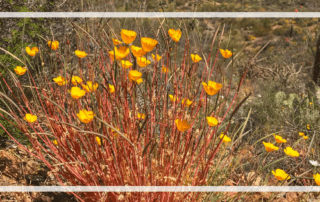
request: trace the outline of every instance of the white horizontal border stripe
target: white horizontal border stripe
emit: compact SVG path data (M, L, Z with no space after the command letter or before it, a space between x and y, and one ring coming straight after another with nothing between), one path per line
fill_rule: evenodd
M0 12L0 18L22 18L26 17L35 18L320 18L320 12Z
M320 192L320 186L0 186L0 192Z

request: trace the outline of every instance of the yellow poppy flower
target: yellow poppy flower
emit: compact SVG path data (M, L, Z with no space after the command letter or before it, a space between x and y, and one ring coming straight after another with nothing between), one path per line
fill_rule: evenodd
M114 51L109 51L110 56L113 61L114 59L114 57L116 57L116 60L120 60L126 57L130 52L129 48L128 48L124 46L120 46L119 49L116 47L114 47ZM114 54L115 51L115 55Z
M167 69L164 65L161 69L162 72L165 73L169 71L168 68Z
M182 132L184 132L191 128L191 125L189 124L188 123L186 120L176 119L175 122L176 125L178 130Z
M307 129L310 130L310 126L311 125L307 124Z
M290 177L284 170L280 169L276 169L276 171L272 171L272 173L275 177L276 179L281 181L283 180L290 179Z
M273 136L274 136L277 143L285 143L288 141L284 139L279 135L277 135L273 134Z
M320 186L320 174L316 173L318 174L313 175L314 181L315 179L316 184Z
M85 51L76 50L75 53L79 58L83 58L87 56L87 53L83 52Z
M208 95L213 95L217 93L222 87L222 84L214 82L215 81L209 81L208 84L204 82L202 82L202 84L204 88Z
M65 78L61 76L54 78L53 79L54 83L55 82L60 86L62 86L66 84L67 82Z
M195 54L191 54L191 57L192 61L196 63L202 60L202 59L199 55Z
M79 118L82 123L87 123L91 122L95 115L92 111L82 110L80 110L78 114L77 112L77 117Z
M49 47L51 47L52 50L54 50L58 49L59 45L59 42L57 41L52 41L54 42L48 41L47 43Z
M114 85L109 84L109 87L110 93L114 93L115 92L115 88Z
M147 53L140 47L136 46L132 45L133 46L130 46L132 54L136 57L141 57L145 55Z
M132 43L135 39L137 35L137 33L133 31L129 30L122 29L121 32L121 36L124 43L128 44Z
M180 39L182 34L181 30L179 30L169 29L168 32L169 36L171 37L173 41L178 42Z
M146 59L145 57L138 57L136 58L137 60L137 64L141 67L145 67L151 63L151 61Z
M147 116L143 113L138 113L137 115L137 119L141 120L139 119L145 119L146 117Z
M300 137L301 136L304 136L306 134L303 132L299 132Z
M33 47L31 50L30 47L26 47L26 51L28 55L33 56L34 56L38 53L39 49L37 47Z
M217 126L218 124L218 120L214 117L206 117L207 119L207 123L208 121L209 126Z
M72 98L78 99L84 96L86 92L78 87L72 87L70 93Z
M143 37L141 39L141 44L144 51L149 52L153 50L156 45L157 45L158 41L151 38Z
M82 84L82 88L87 92L92 92L96 91L96 90L98 87L98 83L96 83L92 84L92 81L87 81L86 85Z
M130 61L126 60L121 60L120 62L122 66L122 67L126 69L131 67L133 65Z
M223 134L225 133L221 133L220 138L221 140L223 137L223 140L221 141L226 142L230 142L231 140L231 138L226 135Z
M306 136L303 136L304 140L308 139L310 137Z
M36 121L37 120L37 116L35 115L29 114L29 113L25 115L24 120L30 123L32 123Z
M152 56L152 57L154 61L158 61L161 60L162 57L157 54L157 55L156 57L153 53Z
M131 70L128 75L130 81L136 81L141 78L142 74L142 73L136 70Z
M140 78L136 80L137 84L139 84L143 82L144 80L141 78Z
M287 155L291 157L298 157L299 156L299 152L298 152L294 150L290 147L286 147L288 148L284 149L284 151L286 154Z
M177 97L170 94L169 97L172 102L175 102L179 99Z
M262 141L264 142L263 143L267 152L271 152L279 149L280 148L275 146L271 143Z
M57 140L53 140L53 144L56 145L58 145L58 141Z
M227 49L226 50L222 49L220 49L220 51L221 55L225 58L230 58L232 56L232 52Z
M27 69L27 68L19 66L16 66L16 68L14 68L15 73L19 75L24 75L26 73Z
M186 98L181 101L182 105L184 105L188 107L193 103L192 101L187 98Z
M123 42L117 39L112 38L113 43L114 45L118 45L122 43Z
M80 77L76 76L72 76L71 82L73 83L71 84L78 85L76 84L81 84L83 81Z
M95 138L98 145L101 145L101 141L100 137L96 136L96 138Z

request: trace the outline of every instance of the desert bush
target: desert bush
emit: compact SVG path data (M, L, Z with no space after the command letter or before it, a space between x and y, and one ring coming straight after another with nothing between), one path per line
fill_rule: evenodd
M23 66L28 68L14 69L19 77L12 73L10 75L14 86L5 85L13 95L0 95L8 103L4 110L16 124L12 124L27 137L32 146L32 150L21 145L1 123L2 128L24 149L31 155L43 161L61 185L88 186L109 186L190 185L199 186L208 184L208 175L213 176L216 170L214 164L216 157L223 159L224 153L220 154L220 148L232 140L228 132L229 128L235 129L235 125L230 122L242 103L235 108L237 92L231 88L234 84L214 65L222 59L224 64L232 56L232 52L214 51L202 54L201 47L192 48L188 33L182 28L182 32L169 31L162 24L157 32L152 29L142 33L137 25L132 32L110 27L109 33L103 32L95 33L96 38L86 32L80 27L72 23L73 27L78 28L77 35L79 43L75 50L68 39L65 44L43 38L44 42L35 53L23 52L26 63L2 48L7 53L13 57ZM202 200L198 193L110 193L72 193L81 201L113 201L124 198L129 201L155 201L166 200L175 201ZM30 73L37 65L33 63L37 57L42 60L42 55L49 55L48 59L39 72ZM132 43L143 48L139 53L135 52ZM241 76L235 88L239 88L245 76ZM69 67L70 61L78 60L74 68ZM211 44L211 51L214 44L220 46L215 37ZM151 54L159 55L160 60L152 59ZM33 96L29 99L25 93L28 89ZM142 36L152 36L153 40ZM22 77L27 77L26 81L21 81ZM224 57L218 58L218 53Z

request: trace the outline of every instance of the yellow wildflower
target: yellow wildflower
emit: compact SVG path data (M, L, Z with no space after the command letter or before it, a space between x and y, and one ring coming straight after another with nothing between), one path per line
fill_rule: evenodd
M301 136L304 136L306 134L303 132L299 132L300 137Z
M182 34L180 30L169 29L168 32L169 36L171 37L173 41L178 42L180 39Z
M76 50L75 53L79 58L83 58L87 56L87 53L83 52L85 51Z
M192 101L187 98L186 98L181 101L182 105L184 105L188 107L193 103ZM185 101L186 101L186 102L185 103Z
M130 61L126 60L121 60L120 62L122 66L122 67L126 69L131 67L133 65Z
M151 63L151 61L146 59L145 57L138 57L136 58L137 60L137 64L141 67L145 67Z
M162 72L165 73L169 71L168 68L167 69L164 65L161 69Z
M316 184L320 186L320 174L316 173L318 174L313 175L314 181L315 179Z
M96 136L96 138L95 138L98 145L101 145L101 141L100 137Z
M136 81L141 78L142 74L142 73L136 70L131 70L128 75L130 81Z
M19 66L16 66L16 68L14 68L15 73L19 75L24 75L26 73L27 69L27 68Z
M273 134L273 136L274 136L277 143L285 143L288 141L284 139L279 135L277 135Z
M114 50L110 51L109 50L109 54L112 60L114 60L115 57L117 59L115 60L120 60L126 57L130 52L129 48L128 48L124 46L120 46L119 49L116 47L114 47ZM115 52L115 56L114 54Z
M123 42L117 39L112 38L113 43L114 45L118 45L122 43Z
M52 41L54 42L48 41L47 43L49 47L51 47L52 50L54 50L58 49L59 45L59 42L57 41Z
M109 87L110 93L114 93L115 92L115 88L114 85L109 84Z
M66 84L67 82L65 78L61 76L54 78L53 79L54 83L55 82L60 86L62 86Z
M178 130L182 132L184 132L191 128L191 125L189 124L188 123L186 120L176 119L175 122Z
M77 117L79 118L82 123L87 123L91 122L95 115L92 111L82 110L80 110L78 114L77 112Z
M161 60L162 57L161 56L157 54L156 57L153 53L152 56L153 60L157 61Z
M73 83L71 84L78 85L76 84L81 84L83 81L80 77L76 76L72 76L71 82Z
M264 142L263 143L267 152L271 152L279 149L280 148L275 146L271 143L262 141Z
M149 52L153 50L156 45L157 45L158 41L151 38L143 37L141 39L141 44L144 51Z
M143 82L144 80L141 78L140 78L136 80L137 84L139 84Z
M25 115L24 120L30 123L32 123L36 121L37 120L37 116L35 115L29 114L29 113Z
M191 54L191 57L192 61L196 63L202 60L202 59L199 55L195 54Z
M131 48L130 46L132 54L136 57L141 57L145 55L146 53L143 49L143 48L136 46L132 45Z
M222 49L220 49L220 51L221 55L225 58L230 58L231 57L233 53L227 49L226 50Z
M56 145L58 145L58 141L57 140L53 140L53 144Z
M71 97L77 99L78 99L84 96L86 92L78 87L72 87L71 90Z
M276 179L281 181L283 180L290 179L290 177L284 170L280 169L276 169L276 171L272 171L273 175L277 178Z
M33 56L34 56L38 53L39 49L37 47L33 47L31 50L30 47L26 47L26 51L28 55Z
M226 142L230 142L231 140L231 138L226 135L223 134L225 133L221 133L220 138L221 140L223 137L223 140L221 141Z
M169 97L172 102L175 102L179 99L177 97L170 94Z
M128 44L132 43L135 39L137 35L137 33L133 31L129 30L122 29L121 32L121 36L124 43Z
M298 157L299 156L299 152L298 152L294 150L290 147L286 147L288 148L284 149L284 151L286 154L287 155L291 157Z
M218 120L214 117L206 117L207 119L207 123L208 121L209 126L214 126L218 125Z
M303 136L304 140L308 139L310 137L306 136Z
M96 91L96 90L98 87L98 83L96 83L92 84L92 81L87 81L86 85L82 84L82 88L87 92L92 92Z
M137 119L141 120L139 119L145 119L146 117L147 116L143 113L138 113L137 115Z
M213 95L217 93L222 87L222 84L214 82L215 81L209 81L208 84L204 82L202 82L202 84L204 88L208 95Z

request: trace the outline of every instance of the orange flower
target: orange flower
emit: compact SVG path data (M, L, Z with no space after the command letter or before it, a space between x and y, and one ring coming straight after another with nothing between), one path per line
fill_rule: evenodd
M115 92L115 88L114 85L109 84L109 87L110 93L114 93Z
M195 54L191 54L191 57L192 61L196 63L202 60L202 59L199 55Z
M141 44L144 51L149 52L153 50L156 45L157 45L158 41L151 38L143 37L141 39Z
M279 149L280 148L275 146L271 143L262 141L264 142L263 143L267 152L269 152L274 151Z
M96 136L96 138L95 138L98 145L101 145L101 141L100 137Z
M52 50L54 50L58 49L59 45L59 42L57 41L52 41L54 42L48 41L47 43L49 47L51 47Z
M168 32L169 35L172 39L173 40L176 42L178 42L180 39L182 34L180 30L169 29Z
M119 49L116 47L114 47L114 51L109 51L109 53L111 57L111 58L113 61L116 56L116 60L120 60L126 57L130 52L129 48L128 48L124 46L120 46ZM115 56L114 54L115 52Z
M225 58L230 58L232 56L232 52L227 49L226 50L222 49L220 49L220 51L221 55Z
M14 68L15 73L19 75L24 75L27 70L27 68L19 66L16 66L16 68Z
M62 86L66 84L67 82L65 78L61 76L55 78L53 78L54 82L55 82L60 86Z
M189 107L193 102L187 98L186 98L181 101L182 105L186 105L184 106Z
M136 58L137 60L137 64L141 67L145 67L151 63L151 61L146 59L145 57L138 57Z
M133 65L130 61L126 60L121 60L120 62L122 66L122 67L126 69L131 67Z
M130 46L132 54L136 57L141 57L145 55L146 53L142 48L137 46L131 45L131 48Z
M112 38L113 43L114 45L118 45L122 43L123 42L117 39Z
M298 157L299 156L299 152L298 152L294 150L290 147L286 147L286 149L284 149L284 151L286 154L287 155L291 157Z
M313 175L314 181L315 179L316 184L320 186L320 174L316 173L318 174Z
M78 87L72 87L70 93L72 98L78 99L84 96L86 92L83 90L82 90Z
M303 136L304 140L308 139L310 137L306 136Z
M191 128L191 125L189 124L188 123L186 120L176 119L175 122L178 130L182 132L184 132Z
M29 113L25 115L24 120L30 123L32 123L36 121L37 120L37 116L35 115L29 114Z
M77 117L79 118L82 123L87 123L91 122L95 115L92 111L82 110L80 110L78 114L77 112Z
M128 75L130 81L136 81L141 78L142 74L142 73L136 70L131 70Z
M303 132L299 132L300 137L301 136L304 136L306 134Z
M82 88L87 92L92 92L96 91L96 90L98 87L98 83L96 83L92 84L92 81L87 81L86 85L82 84Z
M280 136L278 135L273 134L273 136L274 136L277 143L286 143L287 141Z
M132 43L135 39L137 35L137 33L133 31L129 30L122 29L121 32L121 36L124 43L128 44Z
M57 140L53 140L53 144L56 145L58 145L58 141Z
M34 56L38 53L39 49L37 47L33 47L31 50L30 47L26 47L26 51L28 55L33 56Z
M276 179L281 181L283 180L290 179L290 177L285 171L280 169L276 169L276 171L272 171L273 175L277 178Z
M71 82L75 85L80 84L84 81L79 77L77 76L72 76Z
M202 82L202 84L204 88L208 95L213 95L217 93L222 87L222 84L214 82L215 81L209 81L208 84L204 82Z
M169 71L168 68L167 69L164 65L161 69L162 72L165 73Z
M179 99L177 97L170 94L169 97L172 102L175 102Z
M207 119L207 123L208 121L209 126L214 126L218 125L218 120L214 117L206 117Z
M225 133L221 133L220 138L221 140L223 137L223 140L221 141L226 142L230 142L231 140L231 138L226 135L223 134Z
M153 60L157 61L161 60L162 57L157 54L157 55L156 57L153 53L152 56Z
M140 119L145 119L146 117L147 116L143 113L138 113L137 115L137 119L142 120Z
M75 53L79 58L83 58L87 56L87 55L84 51L76 50Z
M141 78L140 78L136 80L137 84L139 84L143 82L144 80Z

